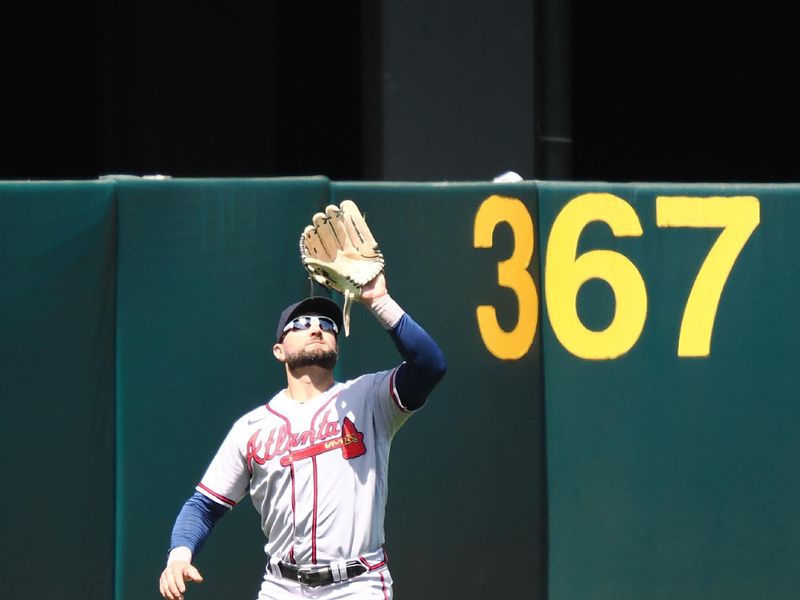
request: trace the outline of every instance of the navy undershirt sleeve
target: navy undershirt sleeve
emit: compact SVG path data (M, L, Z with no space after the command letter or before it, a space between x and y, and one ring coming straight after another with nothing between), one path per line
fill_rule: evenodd
M405 362L399 368L396 375L395 383L402 405L409 410L415 410L422 407L430 393L446 372L446 361L440 348L425 330L421 327L407 314L403 314L394 328L390 330L390 335Z
M188 546L194 555L201 549L217 521L230 510L230 509L211 500L199 492L195 492L184 504L174 523L171 537L170 550L180 546Z

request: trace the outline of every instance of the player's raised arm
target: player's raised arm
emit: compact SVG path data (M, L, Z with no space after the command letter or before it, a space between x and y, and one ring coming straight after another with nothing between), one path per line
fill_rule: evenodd
M436 342L389 296L384 272L385 260L379 245L355 203L346 199L338 207L331 205L313 217L313 224L306 227L301 236L300 249L303 264L313 279L327 288L339 291L344 297L343 313L345 334L349 334L349 313L351 304L355 299L366 305L389 332L405 363L397 370L396 385L404 409L412 410L421 407L429 394L446 372L446 362Z
M410 317L388 293L385 274L382 272L361 289L360 300L389 332L405 363L397 371L396 386L403 405L406 409L413 410L420 408L436 385L446 373L446 361L440 348L427 332Z

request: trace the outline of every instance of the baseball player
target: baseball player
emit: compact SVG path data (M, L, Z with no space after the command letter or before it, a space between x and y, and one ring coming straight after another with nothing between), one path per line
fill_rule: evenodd
M389 295L383 271L362 288L358 300L370 310L392 338L404 362L397 367L344 382L335 381L333 373L344 316L337 303L324 297L310 297L287 307L279 317L273 354L284 366L288 385L265 404L237 419L199 483L175 520L167 564L160 578L160 593L168 600L183 599L187 582L203 581L193 561L217 520L249 494L261 518L267 564L258 600L366 598L391 599L392 581L383 547L389 449L392 438L413 412L420 408L446 371L445 358L436 343Z

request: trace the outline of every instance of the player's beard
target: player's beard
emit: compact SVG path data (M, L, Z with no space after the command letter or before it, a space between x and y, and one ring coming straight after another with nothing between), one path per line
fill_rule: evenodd
M337 350L326 347L319 347L317 348L305 348L293 354L287 354L286 359L286 364L290 370L313 366L319 366L328 370L332 370L337 362Z

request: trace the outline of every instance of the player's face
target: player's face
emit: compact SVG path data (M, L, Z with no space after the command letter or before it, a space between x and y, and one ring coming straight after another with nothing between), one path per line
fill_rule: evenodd
M275 345L274 352L277 359L286 363L291 370L302 367L317 366L332 370L337 360L337 339L333 322L326 318L315 315L304 315L292 321L281 342Z

